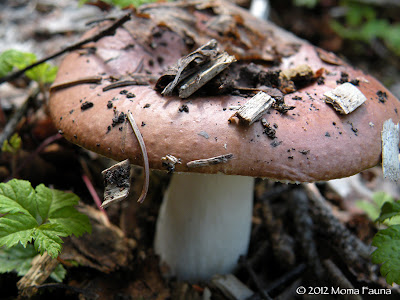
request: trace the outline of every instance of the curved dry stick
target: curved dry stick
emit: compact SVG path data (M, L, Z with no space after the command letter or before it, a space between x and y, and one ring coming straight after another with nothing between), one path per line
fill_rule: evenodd
M55 53L42 59L37 61L30 65L20 70L10 73L5 76L0 78L0 84L7 82L19 77L26 71L49 60L59 56L64 53L79 49L86 44L92 42L96 42L102 38L106 36L110 36L115 34L116 30L129 20L131 19L131 13L127 13L113 23L92 36L89 37L76 43L66 47Z
M147 151L144 142L143 138L131 112L129 111L127 113L128 119L136 137L139 143L140 148L142 152L144 166L143 164L144 172L144 182L141 194L137 202L142 203L146 197L149 185L149 164Z

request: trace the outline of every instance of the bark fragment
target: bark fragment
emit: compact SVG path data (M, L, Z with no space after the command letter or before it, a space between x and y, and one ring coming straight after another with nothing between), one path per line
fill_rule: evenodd
M325 99L326 102L332 104L335 109L342 114L348 114L352 112L362 104L366 101L366 98L357 87L350 83L346 82L346 83L340 85L333 90L324 93Z
M225 52L224 52L214 59L207 63L204 67L187 79L179 89L179 98L187 98L199 89L205 84L229 66L231 63L236 61L236 59Z
M248 125L250 125L260 119L273 104L276 101L272 97L267 94L263 92L259 92L247 102L242 106L240 108L231 118L235 116L239 118L243 122Z
M217 46L217 41L213 39L207 43L203 45L196 50L185 56L179 59L176 64L170 67L158 80L156 84L156 90L162 90L160 94L167 96L171 95L178 84L200 69L201 66L210 61L218 55Z
M384 177L396 182L399 180L400 176L399 147L398 149L399 141L399 123L395 125L391 119L388 120L383 123L382 138L382 165Z
M231 153L223 155L205 159L201 159L188 162L187 165L188 168L194 168L208 166L222 163L226 163L231 159L233 158L233 154Z
M103 171L102 174L103 175L105 184L104 199L102 206L104 208L110 205L111 203L121 201L126 198L129 194L130 184L131 180L130 167L130 163L128 159L118 163Z

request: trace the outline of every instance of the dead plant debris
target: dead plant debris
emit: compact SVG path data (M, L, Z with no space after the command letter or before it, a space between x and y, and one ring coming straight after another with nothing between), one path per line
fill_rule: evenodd
M186 164L188 168L195 168L204 167L217 164L226 163L233 158L233 154L231 153L227 154L226 154L210 158L195 160L191 161Z

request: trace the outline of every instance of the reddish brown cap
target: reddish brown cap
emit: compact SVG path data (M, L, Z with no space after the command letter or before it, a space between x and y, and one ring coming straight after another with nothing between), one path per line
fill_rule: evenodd
M131 111L139 127L146 145L151 168L163 169L162 158L169 154L181 159L181 164L176 164L176 171L233 174L293 181L320 181L352 175L377 164L381 158L381 132L383 122L390 118L399 123L400 102L377 80L359 70L354 69L341 60L278 28L272 24L256 19L246 11L224 1L200 2L185 1L150 5L141 8L132 19L112 37L106 37L80 51L69 54L61 64L55 84L90 76L103 76L102 84L82 84L52 91L50 102L50 111L56 125L68 140L81 146L117 160L128 158L135 164L142 164L141 151L132 130L127 123L119 123L119 113ZM285 114L273 109L263 116L276 129L276 139L266 135L260 121L249 126L227 122L234 112L230 106L242 105L249 99L239 94L211 95L206 96L200 92L183 101L176 96L164 97L154 89L154 81L147 85L132 85L103 91L104 87L110 85L113 77L121 77L133 72L159 77L165 68L212 38L217 39L221 48L237 58L237 66L245 66L252 62L257 63L262 70L283 70L305 63L314 71L323 71L322 76L284 97L285 105L296 107ZM341 115L325 102L323 94L346 81L352 81L368 100L349 115ZM230 153L234 155L227 162L189 170L186 164L193 160L213 157ZM93 34L99 29L92 29L86 36ZM184 103L189 111L181 109ZM233 66L230 71L241 69Z

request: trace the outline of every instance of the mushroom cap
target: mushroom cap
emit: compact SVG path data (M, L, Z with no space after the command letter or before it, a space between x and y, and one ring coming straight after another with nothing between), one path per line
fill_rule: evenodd
M128 123L119 123L115 117L121 112L131 111L139 127L147 149L150 167L156 169L163 169L162 158L168 154L180 159L182 163L174 165L177 172L221 173L302 182L320 181L349 176L376 165L381 160L381 131L384 121L390 118L395 122L399 122L400 103L380 82L329 53L317 48L272 24L255 18L246 11L226 1L186 1L148 5L140 8L123 27L118 29L114 36L104 38L66 56L61 65L54 85L88 76L103 76L102 84L80 84L52 91L49 104L51 116L66 139L83 147L116 160L130 159L131 163L141 165L143 160L139 145ZM103 91L104 87L110 85L112 77L120 77L136 71L146 75L159 76L165 68L212 38L217 39L221 48L237 58L239 64L256 63L266 71L270 68L282 70L305 63L314 71L324 68L324 83L314 81L292 93L285 95L285 103L296 108L284 114L272 109L262 117L276 127L276 138L272 139L263 133L264 128L258 121L250 126L227 122L234 112L229 107L243 104L249 99L241 95L207 95L197 93L187 99L181 99L176 96L163 96L154 89L154 82L147 85L132 85ZM324 93L335 88L346 73L350 80L358 80L358 88L367 98L366 102L348 115L341 115L324 101ZM232 152L233 158L223 163L191 169L185 165L190 161L224 155ZM84 36L91 36L100 29L94 28ZM179 111L183 104L187 105L189 112ZM84 102L93 103L91 107L85 109ZM127 97L127 92L135 95L131 98Z

